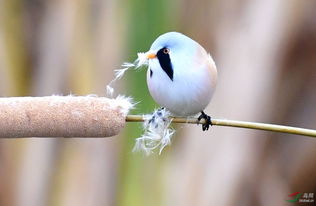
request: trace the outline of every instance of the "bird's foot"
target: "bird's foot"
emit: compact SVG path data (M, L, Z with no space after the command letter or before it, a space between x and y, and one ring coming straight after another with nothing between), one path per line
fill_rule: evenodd
M202 124L202 130L204 131L208 130L210 125L212 126L211 117L206 114L202 111L201 110L201 114L198 118L199 123L201 119L204 119L205 121L206 122Z
M165 108L163 107L162 107L158 109L152 113L151 117L148 122L150 124L156 124L157 119L161 119L161 117L164 122L166 121L163 117L165 110L164 112ZM158 127L157 125L156 127Z
M165 109L166 108L163 107L159 108L156 112L159 117L161 117L162 116Z

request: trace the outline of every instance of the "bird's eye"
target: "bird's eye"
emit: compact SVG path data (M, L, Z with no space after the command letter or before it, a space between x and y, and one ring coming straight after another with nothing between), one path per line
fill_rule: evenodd
M169 54L170 50L168 48L164 48L163 51L164 54Z

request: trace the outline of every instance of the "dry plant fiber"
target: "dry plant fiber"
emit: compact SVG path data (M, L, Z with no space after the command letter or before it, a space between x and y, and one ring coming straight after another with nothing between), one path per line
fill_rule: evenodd
M110 137L118 134L125 125L125 118L129 110L132 106L130 99L118 96L115 100L103 97L89 96L48 96L46 97L20 97L0 98L0 138L35 137Z

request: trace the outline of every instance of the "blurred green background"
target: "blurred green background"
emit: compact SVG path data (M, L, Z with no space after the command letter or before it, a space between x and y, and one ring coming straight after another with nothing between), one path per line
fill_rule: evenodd
M97 94L104 97L106 85L114 78L114 69L118 69L123 62L136 60L137 52L147 51L152 43L159 35L168 31L176 31L184 33L197 41L211 53L218 67L219 79L216 93L206 112L213 117L276 123L316 129L316 1L279 0L254 1L228 0L190 0L151 0L147 1L141 0L0 0L0 95L4 97L11 96L40 96L56 94L65 95L71 94L80 95ZM166 148L161 155L155 154L148 157L132 152L135 138L141 135L141 124L129 122L120 136L100 139L0 139L0 205L103 205L134 206L182 205L294 205L285 201L291 193L300 192L316 193L316 140L309 138L291 135L213 126L209 132L203 132L195 125L179 125L171 146ZM157 106L149 95L146 84L145 68L140 71L128 71L124 77L115 84L116 93L132 96L139 103L132 113L139 114L149 113Z

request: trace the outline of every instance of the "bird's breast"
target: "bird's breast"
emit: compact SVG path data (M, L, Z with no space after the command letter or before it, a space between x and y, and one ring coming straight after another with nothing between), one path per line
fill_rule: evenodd
M209 65L200 65L200 68L182 69L174 65L174 76L173 81L169 78L167 74L162 70L156 62L150 62L147 74L147 82L149 91L154 100L159 104L164 107L171 111L174 115L185 116L192 115L196 114L205 109L209 102L214 91L215 85L210 75Z

